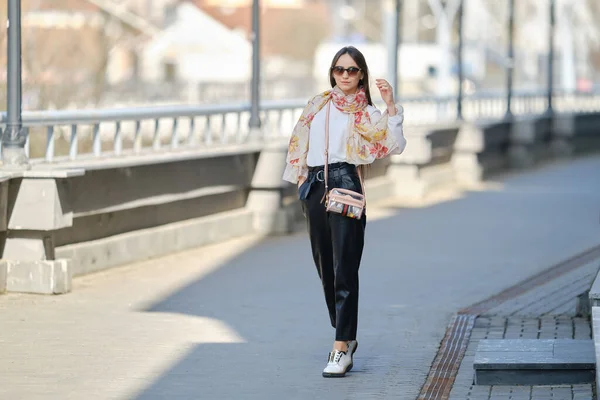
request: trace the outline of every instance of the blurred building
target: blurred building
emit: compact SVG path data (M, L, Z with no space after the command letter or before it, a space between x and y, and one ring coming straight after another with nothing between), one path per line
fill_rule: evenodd
M111 13L95 2L82 0L29 0L22 3L23 31L22 47L23 51L23 78L25 107L41 108L52 107L64 108L72 104L92 103L101 98L114 73L122 79L134 73L135 48L140 39L149 37L151 28L141 19L127 12ZM1 53L5 54L5 45Z
M197 101L198 84L205 82L225 82L246 83L250 78L251 45L244 34L228 28L202 11L192 3L169 0L34 0L23 4L23 71L26 108L83 106L92 106L100 101L104 105L161 101Z
M23 0L23 70L26 108L137 104L163 102L215 103L248 100L251 69L252 0ZM354 44L366 54L373 77L390 78L387 68L391 0L261 0L261 97L273 99L305 97L327 86L327 73L331 58L342 45ZM452 93L456 88L456 17L451 21L446 44L441 41L439 17L431 8L438 0L403 0L402 47L398 50L403 95L436 94L440 68L448 72ZM464 73L473 90L503 88L507 64L507 2L490 2L486 0L468 0L464 16ZM591 87L598 61L600 6L591 0L557 0L556 82L566 87ZM548 10L546 1L524 0L516 2L515 81L517 88L542 88L546 85ZM6 63L5 43L0 50L0 62ZM6 12L6 0L0 0L0 14Z
M330 20L329 11L326 2L310 0L262 0L260 16L261 30L261 52L262 70L266 77L275 77L282 73L288 76L305 76L311 72L315 48L330 34L329 24ZM241 32L245 37L250 38L252 31L252 0L191 0L197 7L230 29Z

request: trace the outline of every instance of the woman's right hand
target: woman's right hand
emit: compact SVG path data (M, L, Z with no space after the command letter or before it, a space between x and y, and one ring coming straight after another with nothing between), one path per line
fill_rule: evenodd
M298 187L299 189L301 185L306 181L306 177L302 176L300 176L298 180Z

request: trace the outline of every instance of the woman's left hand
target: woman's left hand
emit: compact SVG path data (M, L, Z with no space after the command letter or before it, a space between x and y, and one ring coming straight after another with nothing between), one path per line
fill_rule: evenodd
M382 79L376 79L376 84L380 92L382 99L386 104L386 105L390 106L394 104L393 89L389 83L386 80Z

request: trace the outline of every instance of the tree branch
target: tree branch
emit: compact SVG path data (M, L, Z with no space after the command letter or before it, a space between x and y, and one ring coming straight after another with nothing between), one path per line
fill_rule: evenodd
M435 17L439 19L444 13L444 9L442 5L441 4L440 0L428 0L429 5Z
M453 21L455 16L458 11L458 9L460 6L461 0L448 0L445 11L449 21ZM467 1L468 0L464 0L466 4Z
M445 16L449 22L453 21L456 14L460 5L461 0L448 0L445 6L442 5L441 0L428 0L431 9L435 17L439 20Z

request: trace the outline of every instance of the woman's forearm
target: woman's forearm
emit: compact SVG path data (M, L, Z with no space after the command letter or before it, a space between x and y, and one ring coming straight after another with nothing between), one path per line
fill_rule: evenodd
M391 116L392 116L396 115L397 111L395 104L391 103L392 104L388 104L387 107L388 115Z

